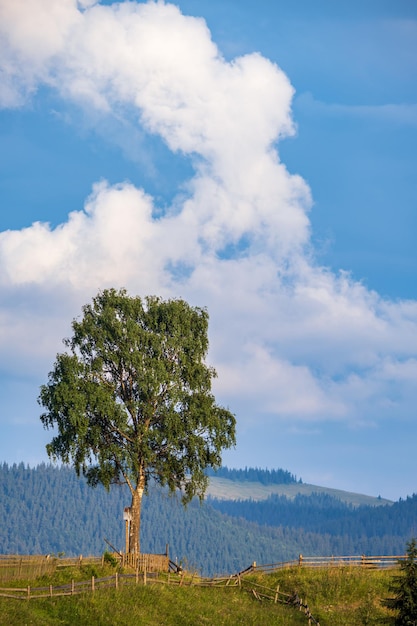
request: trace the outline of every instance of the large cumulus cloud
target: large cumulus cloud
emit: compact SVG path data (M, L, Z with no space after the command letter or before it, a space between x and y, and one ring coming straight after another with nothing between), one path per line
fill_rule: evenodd
M406 416L416 400L417 308L416 302L390 302L352 279L346 271L335 274L317 264L310 242L310 189L300 177L289 173L279 158L277 141L295 132L290 109L294 90L284 72L257 53L226 62L212 40L204 20L183 16L177 7L161 2L129 3L101 6L93 2L30 0L0 1L1 73L0 103L4 106L20 106L44 84L64 98L101 116L126 119L163 138L170 150L193 162L194 175L164 212L150 195L126 181L112 187L104 181L95 183L84 207L75 207L66 222L54 228L42 223L0 234L0 343L4 368L46 367L79 307L104 286L125 286L133 293L184 297L194 304L207 305L211 318L211 359L220 374L215 389L244 422L262 418L298 421L346 420L362 424L389 416ZM29 340L34 328L43 339L35 345Z

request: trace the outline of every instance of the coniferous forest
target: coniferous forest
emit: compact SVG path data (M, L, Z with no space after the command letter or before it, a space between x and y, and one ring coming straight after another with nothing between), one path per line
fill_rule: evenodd
M168 543L170 558L205 575L232 573L245 568L253 562L264 564L296 559L300 553L310 556L349 555L399 555L404 553L406 542L417 533L417 495L390 505L376 507L368 506L353 507L332 496L324 494L300 495L291 500L282 496L271 495L268 499L259 501L234 501L209 498L202 505L195 500L185 509L177 498L168 496L162 489L150 486L149 494L144 500L141 531L142 552L163 553ZM123 508L130 505L130 494L125 486L115 486L107 493L103 487L91 488L69 468L42 464L33 469L22 465L0 465L0 554L100 555L109 547L104 538L121 551L124 546ZM288 472L282 471L283 479L296 481ZM263 477L265 481L277 478L281 469L277 474ZM234 480L245 480L243 474ZM262 470L256 470L259 480ZM232 470L224 470L224 476Z
M281 484L289 484L297 482L302 482L301 479L297 481L297 477L289 472L289 471L281 469L272 469L274 470L247 467L238 469L231 469L227 467L222 467L215 471L211 468L207 468L207 475L219 477L234 481L243 482L248 481L261 483L262 485Z

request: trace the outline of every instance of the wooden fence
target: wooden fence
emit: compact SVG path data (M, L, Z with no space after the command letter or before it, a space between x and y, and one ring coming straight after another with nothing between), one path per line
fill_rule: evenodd
M101 578L92 577L88 581L74 582L65 585L37 587L28 586L23 588L9 587L0 588L0 597L13 598L17 600L27 600L39 598L49 598L74 595L109 588L118 589L121 585L134 584L164 584L184 586L216 587L226 589L238 587L252 595L258 601L278 602L292 606L303 612L310 626L321 626L312 614L306 602L295 593L289 594L281 591L279 585L273 589L257 583L251 578L246 578L249 574L257 572L271 573L285 568L298 567L328 568L343 567L359 567L377 569L398 567L398 562L407 556L352 556L306 557L299 555L298 560L269 564L258 565L254 563L247 568L233 575L214 578L204 578L177 570L174 574L169 571L170 563L168 555L120 555L122 567L136 567L135 573L119 573ZM85 564L96 564L103 563L105 557L90 557L62 558L48 556L20 556L0 555L0 573L6 568L11 568L16 576L28 578L27 571L32 571L34 575L52 573L59 567L81 566Z
M52 555L46 555L42 556L38 555L0 555L0 582L25 578L29 579L46 574L48 575L53 573L60 568L71 567L92 564L102 564L104 557L96 557L92 556L84 557L82 556L70 558L59 558Z
M118 588L121 582L123 581L147 584L147 580L150 576L145 572L140 574L138 570L135 574L121 574L117 573L111 576L99 578L92 576L90 580L78 582L72 581L68 584L55 586L51 585L43 587L33 587L29 586L22 588L0 588L0 597L5 597L19 599L30 599L74 595L105 588Z
M132 554L128 553L120 555L120 562L122 567L129 567L142 572L144 571L149 572L169 572L170 560L168 554Z
M321 556L305 557L300 554L298 559L290 561L284 562L261 565L254 563L248 568L241 573L246 572L260 571L267 572L296 566L303 567L360 567L370 569L387 569L397 567L398 563L406 558L406 555L392 556L368 556L364 555L348 556Z
M51 574L58 569L86 565L98 565L104 563L104 556L98 557L93 556L63 557L56 557L52 555L38 556L22 555L0 555L0 582L25 578L30 579L46 574ZM256 571L269 572L294 566L307 567L341 567L348 566L374 569L391 568L396 567L399 561L406 558L406 555L394 556L367 556L363 555L351 556L331 556L324 557L320 556L306 557L299 555L298 559L290 561L260 565L253 564L240 574ZM168 554L114 554L123 568L131 568L140 572L160 572L177 571L177 566L169 559Z
M84 565L104 565L104 555L100 557L93 556L63 557L58 557L51 555L0 555L0 582L25 578L32 579L42 575L49 575L62 568L77 567L81 567ZM141 554L137 555L131 554L120 554L116 553L113 555L117 559L122 567L141 571L154 572L168 572L170 568L170 561L168 555Z
M256 600L287 604L303 611L310 625L320 626L318 621L314 618L307 604L296 594L290 594L280 591L279 585L275 588L270 588L246 579L244 574L249 573L250 567L243 574L239 573L231 576L215 578L202 578L182 572L160 576L160 572L149 572L136 570L135 574L117 573L112 576L100 578L91 577L88 581L76 582L72 581L70 584L54 586L14 588L0 588L0 597L11 598L18 600L30 600L44 598L52 598L75 595L88 592L94 592L100 589L113 588L117 589L123 585L141 583L145 585L150 583L183 586L213 587L227 589L232 589L238 587L242 590L251 594Z

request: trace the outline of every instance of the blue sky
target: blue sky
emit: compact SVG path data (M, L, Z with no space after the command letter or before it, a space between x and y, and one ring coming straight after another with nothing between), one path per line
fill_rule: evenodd
M219 373L215 388L217 398L237 414L238 444L223 460L230 466L284 467L308 482L397 499L417 491L415 443L417 434L417 215L417 7L411 0L338 3L282 0L275 2L184 1L175 3L97 3L90 0L55 0L52 11L48 0L0 1L0 429L0 460L33 464L46 459L44 447L51 434L42 430L36 398L74 317L100 288L125 286L132 294L183 297L210 310L210 361Z

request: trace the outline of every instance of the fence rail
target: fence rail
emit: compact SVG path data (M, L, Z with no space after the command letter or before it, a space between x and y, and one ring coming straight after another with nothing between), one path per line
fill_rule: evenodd
M43 575L48 575L52 574L57 570L74 567L81 567L85 565L104 565L104 556L99 556L57 557L53 555L0 555L0 582L25 578L30 579ZM154 572L160 571L168 572L170 568L170 560L168 555L160 554L141 554L137 555L133 554L114 554L122 567L141 571Z
M201 578L187 575L183 572L178 572L174 575L170 573L162 579L159 572L149 572L136 570L135 574L117 573L111 576L96 579L93 575L90 580L78 582L73 581L69 584L54 586L14 588L0 588L0 597L9 598L16 600L29 600L45 598L53 598L76 595L88 592L94 593L97 589L113 588L118 589L121 585L142 583L146 585L150 582L172 585L187 586L213 587L227 589L231 589L237 586L244 591L250 593L257 600L290 605L304 612L309 625L320 626L319 622L314 618L306 602L299 598L297 594L290 594L280 591L279 585L273 589L248 580L239 574L226 577L214 578Z
M86 557L81 556L68 558L56 557L52 555L46 555L42 556L38 555L0 555L0 582L25 578L34 578L46 574L53 574L57 569L92 564L99 564L103 563L103 557L88 556Z
M139 555L147 558L137 559L133 563L133 557L123 564L136 567L135 573L116 573L111 576L99 578L92 576L90 580L55 586L33 587L29 586L22 588L8 587L0 588L0 597L11 598L18 600L28 600L38 598L49 598L75 595L107 588L118 588L122 585L142 583L146 586L149 582L185 586L196 586L229 589L237 586L252 595L256 600L287 604L304 612L309 625L320 626L312 614L306 601L299 597L297 593L291 594L281 591L279 585L273 589L260 584L251 579L246 578L250 573L261 572L269 573L292 567L312 567L316 568L341 567L360 567L377 569L396 567L399 561L406 558L406 555L396 556L351 556L307 557L299 556L298 560L269 564L258 565L255 563L236 574L214 578L205 578L179 571L173 574L169 570L169 555ZM59 559L51 557L0 555L0 569L13 563L13 567L30 564L38 567L40 563L58 561L61 567L103 562L103 557L83 557ZM163 563L165 569L147 570L146 565L155 568Z
M120 558L121 566L124 567L129 567L139 571L156 572L169 572L170 560L168 554L127 554L122 554Z
M53 555L0 555L0 582L25 578L29 579L46 574L51 574L58 569L73 567L80 567L84 565L98 565L104 563L104 556L57 557ZM295 566L306 567L336 567L349 566L373 569L386 569L396 567L399 561L405 559L407 555L394 555L369 556L363 555L333 556L316 556L306 557L300 554L297 560L259 565L253 564L241 572L240 575L253 572L254 570L268 572ZM176 565L169 558L167 554L115 554L122 567L141 571L154 572L166 572L178 569Z
M258 565L254 563L248 568L240 573L242 574L257 571L269 572L296 566L313 568L316 567L360 567L370 569L385 569L397 567L398 563L406 558L406 555L374 556L359 555L353 556L319 556L305 557L300 554L298 559L290 561L268 564Z

